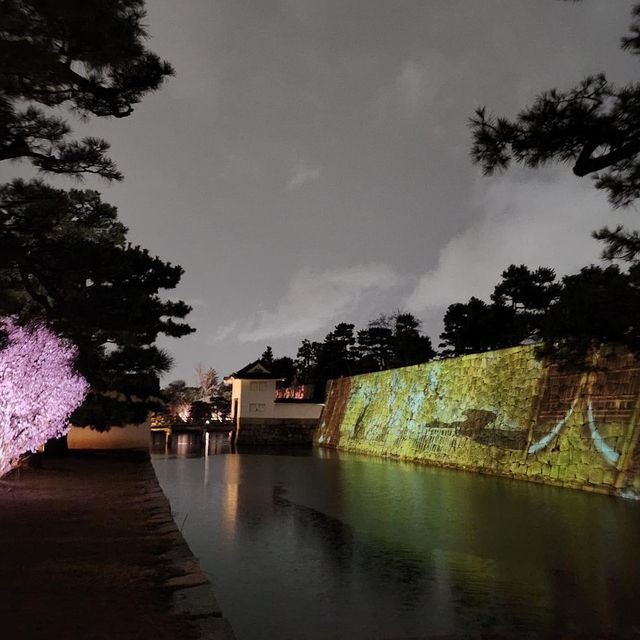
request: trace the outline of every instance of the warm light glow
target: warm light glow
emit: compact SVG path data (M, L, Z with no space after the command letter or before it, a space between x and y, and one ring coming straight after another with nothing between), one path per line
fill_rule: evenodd
M188 422L190 415L190 404L184 403L177 407L177 414L180 419L184 422Z
M10 470L13 462L26 452L35 451L49 439L65 435L69 429L68 421L71 414L82 402L88 390L88 384L84 378L73 371L73 365L77 352L76 348L58 337L42 324L28 329L19 326L10 318L0 319L0 329L7 334L7 344L0 352L0 477Z
M228 455L225 458L225 477L224 482L225 492L223 506L222 516L225 528L230 537L234 536L236 532L239 494L240 472L240 456Z
M300 385L276 389L275 396L276 399L288 399L307 400L313 398L314 388L314 384L306 384L304 385Z

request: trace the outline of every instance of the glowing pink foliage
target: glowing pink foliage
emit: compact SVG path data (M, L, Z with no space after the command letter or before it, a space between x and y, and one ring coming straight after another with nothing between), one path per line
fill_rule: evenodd
M24 453L36 450L50 438L58 437L67 433L69 416L82 402L88 390L86 379L72 371L77 349L58 337L46 327L41 325L28 329L18 326L11 318L0 319L0 327L8 336L7 344L0 352L0 477L10 469L12 463Z

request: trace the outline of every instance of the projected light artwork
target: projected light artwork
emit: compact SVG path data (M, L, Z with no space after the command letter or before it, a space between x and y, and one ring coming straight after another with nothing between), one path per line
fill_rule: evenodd
M634 497L640 497L640 364L631 355L619 354L606 360L606 367L593 372L569 373L535 360L533 345L529 345L331 381L327 402L315 439L317 444L358 452L416 460L437 464Z
M9 471L13 462L26 452L35 451L49 439L67 434L69 416L82 402L88 390L88 384L84 378L74 372L73 365L76 355L76 348L58 337L42 324L27 328L19 326L10 318L0 319L0 329L6 336L6 344L0 351L0 477Z

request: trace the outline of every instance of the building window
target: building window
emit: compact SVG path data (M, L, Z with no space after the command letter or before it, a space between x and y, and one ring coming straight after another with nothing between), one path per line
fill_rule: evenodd
M250 391L266 391L267 386L267 382L250 382Z
M249 406L249 412L252 413L256 413L265 412L266 406L264 403L250 403Z

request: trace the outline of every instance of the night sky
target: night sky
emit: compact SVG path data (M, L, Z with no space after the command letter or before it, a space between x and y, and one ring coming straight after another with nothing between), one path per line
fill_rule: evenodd
M130 118L74 123L76 135L100 135L112 143L111 154L127 178L115 186L87 179L83 186L99 189L131 229L131 241L186 269L181 286L169 295L188 301L195 308L189 319L198 331L185 339L160 341L175 357L176 365L163 382L179 378L195 383L195 367L199 362L226 375L258 357L269 343L277 356L294 355L302 337L321 339L337 322L350 321L361 327L378 314L406 308L423 320L423 329L437 345L445 306L475 296L486 298L509 263L552 266L562 275L598 260L600 248L589 232L605 224L635 223L637 211L614 212L589 179L575 179L568 167L554 166L537 171L517 169L489 179L471 162L468 120L477 106L511 117L545 88L568 89L589 73L605 72L613 81L628 82L637 78L637 60L618 48L630 21L631 1L485 0L358 1L264 0L147 0L150 48L173 64L177 73L158 93L146 97ZM30 175L25 164L2 169L4 180L14 175ZM68 179L50 180L68 186Z

